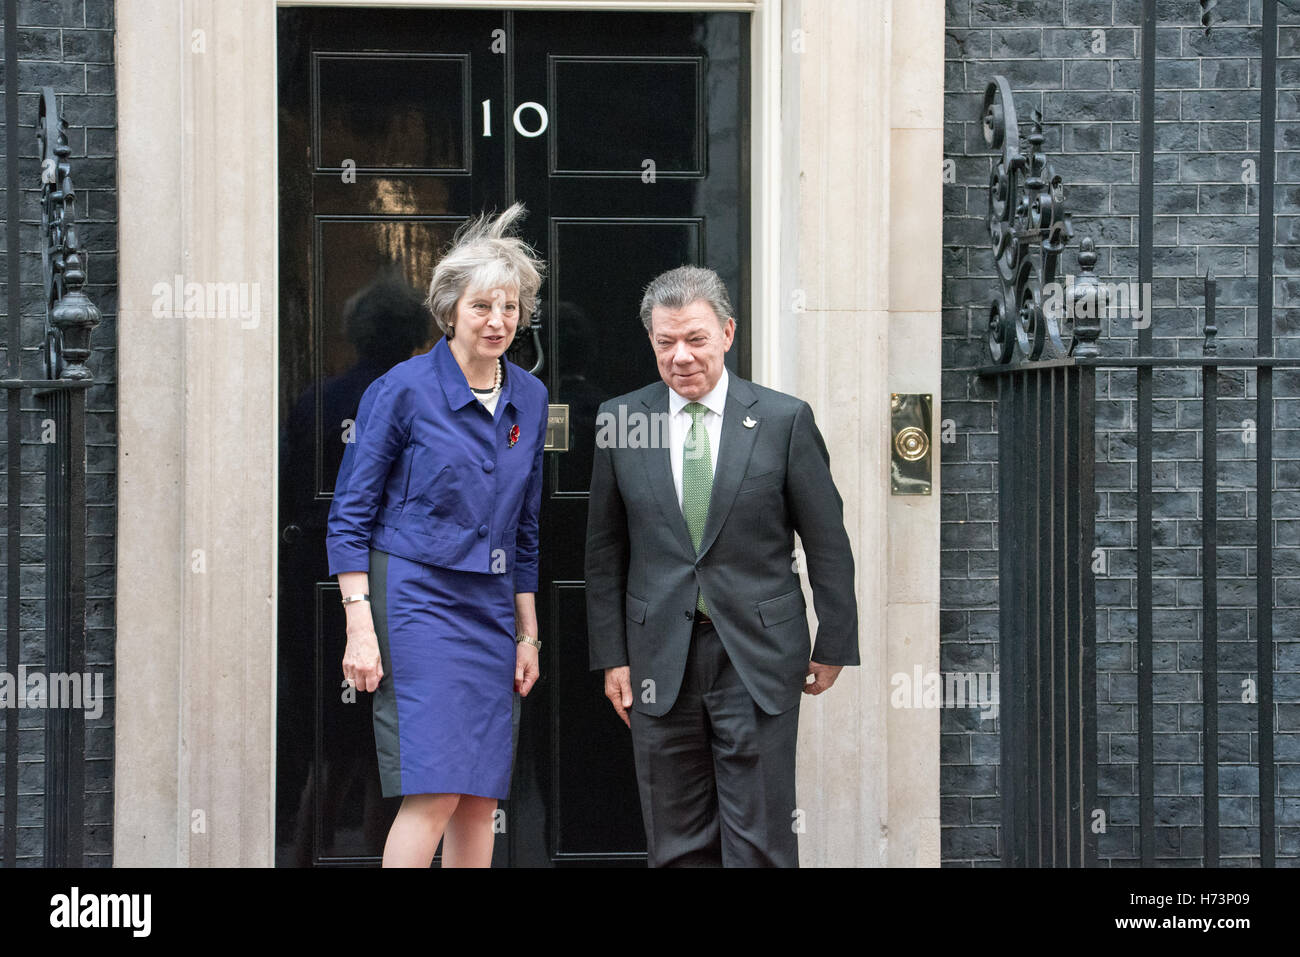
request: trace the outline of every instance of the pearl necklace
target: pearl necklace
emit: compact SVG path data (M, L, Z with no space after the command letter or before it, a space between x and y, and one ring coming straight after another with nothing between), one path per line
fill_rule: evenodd
M500 391L502 387L503 379L503 366L502 362L499 358L495 366L494 384L492 388L484 390L471 387L471 391L478 395L483 395L490 396Z

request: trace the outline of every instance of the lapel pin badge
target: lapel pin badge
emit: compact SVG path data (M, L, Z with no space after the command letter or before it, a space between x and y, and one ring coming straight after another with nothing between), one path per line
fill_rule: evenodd
M750 429L754 428L757 424L757 420L747 416L742 423L744 427Z
M511 428L508 437L508 443L509 447L513 447L517 443L520 432L518 424L514 424Z

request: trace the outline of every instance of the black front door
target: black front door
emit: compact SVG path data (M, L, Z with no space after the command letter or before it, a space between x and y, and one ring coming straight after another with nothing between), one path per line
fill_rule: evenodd
M599 402L658 378L638 310L642 288L657 272L685 263L709 264L726 280L738 311L739 339L729 358L738 374L748 374L748 14L395 11L292 8L279 10L280 284L280 541L278 633L277 863L283 866L375 864L399 800L380 797L368 696L351 699L340 674L346 632L336 582L326 575L324 532L335 476L364 387L394 363L426 347L437 331L420 303L441 249L466 217L523 200L530 212L523 233L548 262L537 335L520 336L511 358L537 373L569 418L568 450L546 453L539 605L543 680L521 705L511 801L503 805L494 863L522 865L644 861L644 841L627 730L604 701L602 676L588 672L583 572L586 502Z

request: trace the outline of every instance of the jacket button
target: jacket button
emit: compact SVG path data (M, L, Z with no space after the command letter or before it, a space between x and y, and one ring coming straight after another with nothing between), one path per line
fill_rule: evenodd
M495 465L493 461L489 460L485 460L482 464L482 467L485 472L490 473L494 470Z
M684 612L684 615L687 620L691 620L693 617L693 612L689 610Z
M487 524L479 525L478 532L479 537L485 537L488 533L489 530Z

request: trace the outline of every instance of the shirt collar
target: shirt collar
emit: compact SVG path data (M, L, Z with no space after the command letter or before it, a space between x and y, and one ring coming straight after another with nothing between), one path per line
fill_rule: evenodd
M465 376L449 347L446 338L441 338L429 353L437 377L451 409L458 410L478 400L469 387ZM512 380L509 370L511 365L507 359L503 364L503 382L497 405L503 406L510 403Z
M713 390L697 400L692 400L685 398L669 387L669 409L670 415L677 415L690 401L698 401L710 411L722 416L725 405L728 386L728 373L724 364L721 375Z

